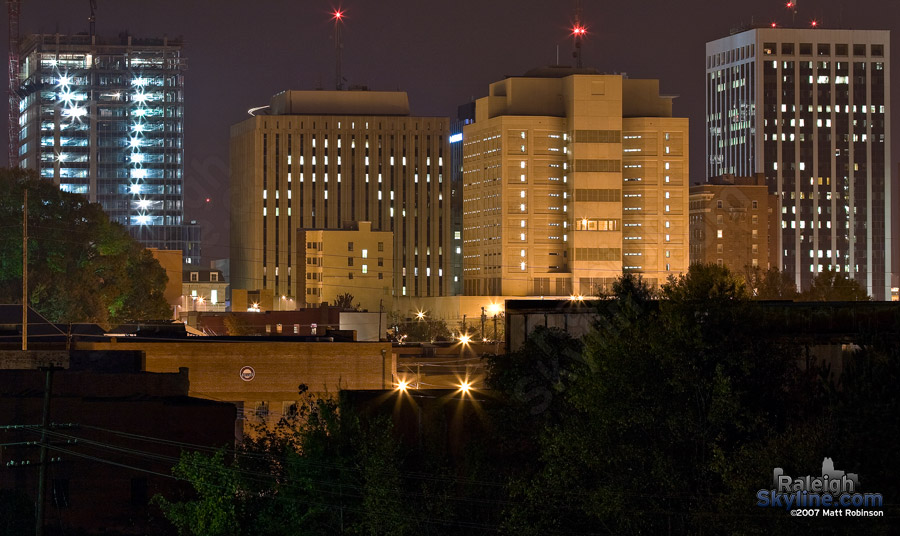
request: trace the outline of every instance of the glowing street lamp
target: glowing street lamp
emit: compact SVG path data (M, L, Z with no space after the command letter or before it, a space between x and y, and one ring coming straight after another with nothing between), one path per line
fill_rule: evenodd
M425 311L417 311L416 316L417 320L422 321L420 320L424 320L425 316Z
M460 392L464 394L464 395L469 394L470 391L472 387L471 388L471 383L467 380L466 380L462 382L461 383L459 387Z
M402 380L398 380L397 386L397 390L401 392L406 392L408 388L409 384L409 382L401 379Z

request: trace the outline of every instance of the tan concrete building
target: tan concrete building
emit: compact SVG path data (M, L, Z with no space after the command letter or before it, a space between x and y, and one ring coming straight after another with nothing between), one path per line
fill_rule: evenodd
M167 302L173 310L173 318L177 318L179 310L183 307L182 272L183 254L182 250L162 250L155 248L148 248L152 256L159 262L161 267L165 270L168 278L164 293L164 296Z
M657 80L630 80L619 75L599 75L595 70L549 67L493 83L488 96L477 100L475 123L465 126L463 140L464 214L464 282L466 295L527 296L594 294L625 271L638 273L654 284L688 269L688 120L672 117L672 97L660 96Z
M349 292L353 297L353 306L359 304L361 309L376 312L382 307L386 310L391 309L393 269L393 234L389 231L371 231L372 222L360 222L356 224L347 224L343 230L297 230L297 239L297 250L297 287L300 298L306 307L318 307L323 304L333 304L339 295Z
M306 302L306 272L294 264L306 250L306 240L298 241L298 230L341 229L345 222L369 221L374 231L393 232L393 250L384 252L385 261L391 258L393 272L383 272L390 284L379 283L372 288L381 293L386 285L395 296L440 296L450 293L450 196L448 118L410 116L407 94L400 92L348 91L285 91L273 97L269 106L251 112L255 115L231 128L231 283L233 289L271 290L276 297L294 298L298 307Z
M726 266L735 271L743 271L747 266L763 268L778 267L775 234L778 225L775 210L777 199L769 193L764 174L758 174L752 177L737 177L730 175L714 178L705 184L692 186L690 190L690 263L713 263Z

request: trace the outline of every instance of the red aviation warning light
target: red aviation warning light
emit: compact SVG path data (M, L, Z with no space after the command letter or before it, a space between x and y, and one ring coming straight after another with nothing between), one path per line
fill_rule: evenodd
M772 28L776 28L777 26L778 25L774 22L772 22L771 25Z
M586 28L583 26L579 24L575 24L572 28L572 35L576 37L583 37L586 33Z
M343 15L344 17L344 12L340 9L335 9L332 14L332 20L334 20L338 22L342 21Z
M816 28L818 25L818 21L814 20L812 20L811 23L811 27Z

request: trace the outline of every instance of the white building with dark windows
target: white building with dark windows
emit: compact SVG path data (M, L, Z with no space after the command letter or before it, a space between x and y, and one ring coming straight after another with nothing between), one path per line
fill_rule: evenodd
M875 300L889 299L891 279L891 186L889 178L890 148L890 31L871 30L764 28L751 29L706 44L706 85L707 179L727 174L746 176L764 172L770 192L776 196L777 231L774 244L781 269L794 275L798 287L806 288L818 273L829 268L858 280Z
M183 228L183 144L184 72L186 66L181 40L159 39L140 39L124 34L116 39L103 39L87 35L36 34L25 36L20 43L19 132L18 161L11 164L38 171L41 177L52 181L65 191L82 194L101 205L112 221L126 225L133 236L150 248L185 250L185 237L196 239L197 228ZM192 263L199 262L199 254L186 254Z
M199 311L206 312L226 312L226 293L228 284L221 270L184 267L182 278L182 294L181 312Z

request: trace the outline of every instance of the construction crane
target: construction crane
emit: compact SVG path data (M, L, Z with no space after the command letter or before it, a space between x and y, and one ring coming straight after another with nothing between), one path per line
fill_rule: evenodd
M89 21L89 34L91 39L92 45L95 37L96 23L96 16L97 4L96 0L89 0L90 14L88 21Z
M17 167L18 161L19 115L19 98L18 94L19 84L19 24L21 0L8 0L8 22L9 26L8 59L8 98L9 102L8 135L8 167Z

